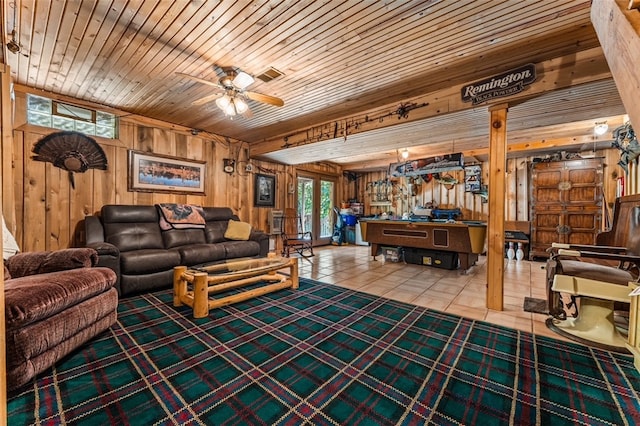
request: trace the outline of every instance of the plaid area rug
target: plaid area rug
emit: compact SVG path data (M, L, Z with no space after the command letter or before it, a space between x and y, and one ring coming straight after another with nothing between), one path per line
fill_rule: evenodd
M301 278L300 290L285 290L212 311L209 318L194 320L189 308L173 308L170 290L120 300L118 325L72 354L8 401L8 424L129 424L140 425L197 424L214 425L237 424L309 424L558 425L640 425L640 374L633 368L633 358L626 356L504 328Z

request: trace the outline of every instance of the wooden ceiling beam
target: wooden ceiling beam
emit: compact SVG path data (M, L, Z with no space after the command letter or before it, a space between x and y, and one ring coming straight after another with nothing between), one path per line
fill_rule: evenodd
M640 102L638 102L638 87L640 87L640 76L637 70L637 60L640 56L640 13L636 10L625 10L622 0L600 0L592 2L591 8L591 19L620 95L623 104L632 122L637 126L640 125Z
M529 152L539 152L576 146L587 146L594 143L593 136L579 136L577 137L562 137L550 139L544 139L515 143L509 143L507 146L507 152L509 156L522 156ZM386 170L392 162L396 162L396 159L380 159L380 160L356 162L341 164L345 170L363 172L363 171ZM466 141L457 152L462 152L465 158L474 157L486 157L489 153L489 147L477 148L473 148L480 143L486 146L486 140L480 141ZM435 144L425 147L424 157L440 156L451 153L451 142ZM415 158L422 158L419 153L411 156Z
M258 156L271 152L281 150L283 146L300 146L338 137L337 138L437 116L443 114L480 107L462 101L460 93L461 84L406 101L417 104L417 108L411 110L406 118L398 120L395 112L398 107L395 103L360 114L321 124L317 126L301 129L293 133L261 142L251 144L251 156ZM607 63L600 48L592 48L570 56L557 58L537 64L537 80L524 92L504 100L511 102L523 98L530 98L551 91L579 84L610 78L611 76ZM475 81L488 76L479 76Z

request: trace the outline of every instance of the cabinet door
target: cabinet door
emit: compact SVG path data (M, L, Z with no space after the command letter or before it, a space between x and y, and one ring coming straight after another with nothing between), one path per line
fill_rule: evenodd
M601 225L601 214L600 210L575 208L573 209L569 208L564 214L562 220L561 230L564 242L572 244L596 244L596 236L600 229Z
M536 164L532 171L532 186L531 201L532 207L546 205L567 207L565 206L600 205L602 198L602 185L603 173L601 159L589 159L587 160L575 160L559 162L541 163Z
M547 257L546 249L554 242L564 242L561 238L560 230L563 223L563 216L561 210L541 210L534 213L532 219L531 241L530 252L530 258L539 257Z
M564 170L563 166L557 163L537 163L532 170L532 182L531 203L532 209L539 205L553 205L559 207L562 202L562 192L559 188L559 183L563 181L564 177Z
M567 161L565 165L565 172L562 180L559 184L562 194L562 204L567 207L574 206L583 206L585 205L590 207L601 206L602 198L602 188L603 172L602 163L598 160L581 160L577 161Z
M535 213L532 221L532 225L530 257L548 257L546 250L553 242L576 244L596 244L596 237L601 225L601 212L592 208L568 208L560 211L552 209L542 210Z

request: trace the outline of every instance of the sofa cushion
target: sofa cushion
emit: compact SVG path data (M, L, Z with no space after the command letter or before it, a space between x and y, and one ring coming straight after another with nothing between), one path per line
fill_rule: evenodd
M232 240L247 241L251 234L251 226L249 223L233 220L229 220L228 223L227 228L224 235L225 239Z
M40 274L65 270L78 268L95 266L98 261L98 254L93 248L71 248L49 251L39 251L18 253L5 261L5 265L9 270L11 277L21 277L29 275Z
M17 329L7 330L7 372L6 376L8 389L12 390L28 383L38 374L51 367L56 362L89 340L106 330L116 322L117 314L118 296L116 290L112 289L90 298L53 316Z
M221 244L202 244L196 245L183 246L177 249L181 253L182 265L191 266L225 259L227 254L225 247Z
M144 249L159 249L163 248L163 242L160 229L158 223L130 223L126 224L122 223L105 223L105 241L119 248L121 252Z
M206 243L216 243L223 242L226 240L224 236L227 227L228 219L224 221L219 221L207 222L205 226L205 235Z
M203 229L173 229L162 232L162 235L165 248L172 248L186 245L201 244L205 244L205 234Z
M260 255L260 244L255 241L225 241L227 242L221 243L224 247L226 251L226 258L231 260L231 259L243 257L252 257Z
M121 273L124 274L138 275L155 272L164 271L180 265L180 253L175 249L146 249L121 253Z
M6 330L18 328L56 314L82 301L104 292L114 285L117 276L111 269L98 267L70 270L26 276L5 281Z
M153 206L117 205L104 205L101 210L101 216L103 223L105 241L119 248L121 252L144 249L157 249L164 248L161 232L159 225L159 218L157 208Z
M230 219L234 218L235 216L232 210L228 207L203 207L202 212L203 210L204 217L206 222L221 221L225 223Z

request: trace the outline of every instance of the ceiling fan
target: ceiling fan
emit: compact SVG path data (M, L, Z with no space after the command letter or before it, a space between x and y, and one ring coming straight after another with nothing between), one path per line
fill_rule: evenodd
M217 105L226 115L231 117L240 114L247 116L250 112L249 107L246 101L248 99L280 107L284 105L284 101L276 97L256 92L244 90L254 82L254 78L250 75L238 69L231 67L221 67L223 74L219 79L218 83L180 72L176 72L177 75L183 76L201 83L212 86L217 89L214 93L193 101L192 104L198 106L215 100Z

